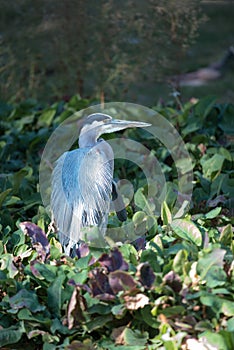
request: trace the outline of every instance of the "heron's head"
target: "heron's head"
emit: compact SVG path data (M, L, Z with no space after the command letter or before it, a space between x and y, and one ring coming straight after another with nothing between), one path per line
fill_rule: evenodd
M147 127L151 125L151 124L143 122L133 121L129 121L114 119L110 116L106 114L99 113L95 113L90 115L85 119L84 124L81 130L79 139L79 143L80 147L84 147L88 145L93 145L101 135L106 133L110 133L126 129L126 128L143 127Z

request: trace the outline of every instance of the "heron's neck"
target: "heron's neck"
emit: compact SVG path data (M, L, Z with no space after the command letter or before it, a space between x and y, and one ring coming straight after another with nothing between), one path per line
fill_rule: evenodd
M92 129L86 132L81 133L79 137L79 147L81 148L90 147L95 145L99 136L96 132L95 129Z

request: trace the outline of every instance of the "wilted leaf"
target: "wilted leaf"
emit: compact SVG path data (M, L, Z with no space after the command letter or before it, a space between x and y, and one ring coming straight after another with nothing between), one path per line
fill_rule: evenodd
M89 248L87 244L85 243L80 243L79 247L76 249L76 253L79 259L83 257L86 257L89 253Z
M50 245L46 236L46 235L42 229L35 224L30 222L23 222L19 224L19 225L23 232L28 235L31 239L32 243L34 246L39 255L41 256L43 261L45 260L45 259L48 255L50 251Z
M132 243L136 249L137 251L142 250L144 250L146 247L146 240L145 235L144 237L140 237L133 241Z
M125 305L128 310L136 310L140 308L143 308L144 306L149 304L149 298L145 295L141 293L139 293L133 296L131 295L125 295L124 297Z
M97 260L100 262L101 266L105 266L108 270L110 272L117 270L121 270L125 271L128 270L128 265L126 261L124 261L124 260L121 253L118 249L115 249L111 251L109 255L108 254L104 254Z
M116 345L117 344L124 344L124 331L126 327L127 326L120 326L122 327L115 328L113 329L111 334L111 338L114 339Z
M220 195L218 196L213 199L207 201L207 206L211 207L215 207L220 203L225 203L227 199L226 198L224 195Z
M152 268L151 268L150 264L146 262L147 263L142 263L138 265L137 270L137 276L142 284L146 287L149 288L153 285L155 279L155 275Z
M130 274L124 271L113 271L115 272L111 272L108 277L111 288L115 294L123 290L130 290L136 287L136 283L133 278Z
M108 294L109 295L113 295L113 291L110 286L108 276L101 271L97 269L96 269L90 272L90 285L93 296Z
M188 340L187 338L186 345L188 350L206 350L208 349L207 346L207 342L204 343L201 339L200 341L194 338L189 338ZM209 350L218 350L218 348L212 346L211 349L209 345Z
M182 288L182 283L180 277L173 271L171 271L165 275L163 279L164 283L165 283L169 286L177 293L179 293Z
M68 328L71 329L86 320L83 313L86 309L87 307L85 299L80 293L80 290L77 286L74 290L68 305L67 317L68 321Z

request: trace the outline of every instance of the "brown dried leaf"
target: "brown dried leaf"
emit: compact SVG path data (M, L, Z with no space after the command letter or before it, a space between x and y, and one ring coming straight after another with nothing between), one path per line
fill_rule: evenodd
M139 293L134 296L130 296L128 295L124 296L125 304L127 309L130 310L136 310L140 308L142 308L146 305L149 304L149 298L145 295L141 293Z
M115 272L111 272L108 277L110 286L113 291L115 294L123 290L131 290L135 288L136 287L136 283L132 277L128 272L120 271L113 271Z
M111 338L115 340L115 344L122 345L124 344L124 331L126 327L127 326L120 326L122 327L115 328L113 329L111 334Z
M79 287L76 287L73 292L72 296L68 305L67 317L68 323L68 328L71 329L82 322L86 320L85 319L83 312L87 308L85 298L80 294L80 290Z

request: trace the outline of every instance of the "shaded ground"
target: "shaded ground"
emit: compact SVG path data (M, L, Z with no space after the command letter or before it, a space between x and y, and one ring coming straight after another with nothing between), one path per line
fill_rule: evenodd
M44 19L42 23L37 15L36 6L42 11L43 7L43 1L36 1L33 9L24 1L24 6L17 7L17 2L7 6L4 1L0 0L0 85L1 99L21 100L29 96L44 101L51 101L72 95L82 90L83 97L94 95L93 78L89 76L84 85L84 89L81 88L82 83L76 73L83 67L77 67L76 61L68 55L62 56L63 49L67 44L67 52L72 52L73 48L66 42L66 38L56 37L56 31L64 24L62 20L47 21L46 14L42 15ZM233 24L234 12L234 3L230 1L214 2L202 2L202 9L208 20L201 25L196 43L188 49L186 55L182 56L174 72L176 74L187 72L207 65L220 59L230 45L234 45L234 28ZM149 105L156 103L160 99L167 99L173 89L166 83L167 77L165 72L165 79L159 82L135 82L130 87L120 86L121 93L108 96L113 100L124 100ZM228 66L222 79L201 87L191 88L185 87L180 90L183 100L193 97L200 97L210 94L216 95L220 101L232 102L234 98L234 60ZM53 51L50 36L45 42L46 33L54 32L53 42L57 50ZM31 48L39 48L40 55L33 57ZM27 21L23 21L25 11L30 14ZM17 52L17 57L8 44L9 42ZM56 55L56 67L53 62L54 55ZM152 77L159 72L152 71ZM53 6L51 1L51 11L53 11ZM93 74L98 74L96 70Z

